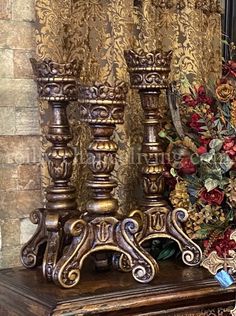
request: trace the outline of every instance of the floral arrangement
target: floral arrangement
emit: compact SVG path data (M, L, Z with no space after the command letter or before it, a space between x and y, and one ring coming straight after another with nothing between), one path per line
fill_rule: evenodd
M214 83L192 87L188 84L189 88L189 93L181 97L182 108L181 121L186 136L182 139L168 126L161 131L159 135L168 142L169 162L169 170L165 175L170 188L169 197L173 207L185 207L189 213L189 217L185 225L186 234L193 239L205 240L203 244L206 254L215 249L219 255L226 256L229 250L236 249L236 243L229 241L236 203L236 61L230 60L223 65L223 74L221 79Z

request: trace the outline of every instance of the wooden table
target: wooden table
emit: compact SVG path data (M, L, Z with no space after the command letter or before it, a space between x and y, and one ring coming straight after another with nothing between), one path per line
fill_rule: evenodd
M160 273L159 277L149 284L140 284L134 281L131 275L119 272L96 272L92 271L89 262L87 265L90 271L82 271L81 282L76 288L67 290L56 287L53 283L46 282L42 276L40 270L27 270L23 268L6 269L0 271L0 316L24 316L35 315L40 316L47 315L82 316L80 315L93 316L127 316L186 315L193 316L198 315L223 316L230 315L229 311L235 303L235 294L236 286L234 285L227 289L222 289L210 274L204 268L194 268L183 266L182 263L165 262L160 265Z

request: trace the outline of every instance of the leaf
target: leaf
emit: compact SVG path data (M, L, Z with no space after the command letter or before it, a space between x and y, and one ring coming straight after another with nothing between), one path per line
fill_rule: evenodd
M204 162L209 162L207 163L211 162L212 158L213 159L215 153L211 151L210 152L203 154L200 156L200 160Z
M167 135L164 130L162 130L158 133L159 137L164 138L166 138Z
M170 169L170 173L173 177L177 177L177 173L175 169L173 168Z
M164 260L170 258L175 252L175 248L174 248L170 247L172 248L167 248L162 250L157 258L157 260Z
M232 160L231 159L227 154L221 154L220 157L220 166L223 172L225 173L229 171L232 167L234 165L234 161Z
M200 120L199 118L197 122L200 123L205 123L205 119L200 118Z
M220 181L218 182L222 181L223 177L222 173L222 169L220 167L214 166L214 168L211 164L205 168L202 169L202 178L206 180L207 179L209 178L214 179Z
M222 44L224 44L228 46L229 46L229 44L227 40L222 40Z
M191 155L191 162L195 165L199 164L200 162L200 156L198 154L195 154Z
M217 152L221 150L219 149L221 149L223 145L223 141L219 139L212 139L209 144L209 146L210 148L215 150Z
M220 181L219 188L223 190L225 186L229 184L229 178L224 178Z
M193 196L197 196L198 194L197 195L198 190L194 187L192 186L188 186L187 190L188 190L189 195Z
M208 192L214 189L219 185L219 181L215 179L214 179L209 178L205 180L204 185L207 191Z

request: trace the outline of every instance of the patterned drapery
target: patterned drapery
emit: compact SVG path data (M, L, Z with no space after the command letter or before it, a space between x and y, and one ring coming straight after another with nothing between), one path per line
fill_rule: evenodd
M38 57L43 58L48 57L60 62L74 59L83 60L83 66L81 81L87 83L94 81L106 81L112 84L114 80L123 80L128 81L128 76L123 51L130 48L150 50L161 48L165 50L173 49L172 73L171 77L178 82L181 91L186 90L186 79L192 83L201 83L218 77L221 67L221 43L220 6L219 0L99 0L36 0L37 26L36 36ZM138 155L142 137L142 127L141 123L142 113L138 95L132 90L129 94L124 126L118 126L115 136L119 149L118 154L119 158L113 175L118 179L118 186L115 192L120 202L122 212L126 212L137 206L141 193L139 178L140 161ZM86 148L90 137L87 128L78 121L76 104L70 106L70 119L74 136L74 144L77 154L77 159L75 163L74 179L78 189L78 204L83 208L88 197L88 192L84 185L88 171L85 163L86 157ZM47 128L48 112L46 103L40 103L43 136ZM164 125L166 122L167 106L164 101L160 106ZM46 169L43 165L43 181L45 185L48 181ZM42 135L43 153L48 144Z

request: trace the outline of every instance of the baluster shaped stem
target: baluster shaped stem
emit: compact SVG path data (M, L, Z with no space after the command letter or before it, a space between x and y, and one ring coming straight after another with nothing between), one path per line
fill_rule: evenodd
M144 128L144 134L142 146L142 155L143 159L142 174L144 197L140 205L147 209L156 206L167 206L167 203L163 197L165 188L163 175L165 171L165 155L159 140L160 122L159 99L162 89L168 89L168 78L170 71L170 65L172 54L172 52L162 53L164 52L154 52L137 54L133 51L126 51L125 55L130 75L131 87L138 90L141 99L141 103L144 113L145 118L143 122Z
M118 202L113 196L111 192L117 186L117 182L111 178L111 174L114 169L117 149L117 145L111 138L113 134L116 124L122 124L123 120L126 92L127 94L127 86L121 83L114 88L114 87L108 85L98 84L91 87L81 87L79 92L80 116L81 121L88 122L93 135L93 139L88 149L88 158L90 170L92 171L92 177L87 181L87 185L91 190L93 195L91 200L87 204L87 210L91 215L92 217L100 215L115 215L118 209Z

